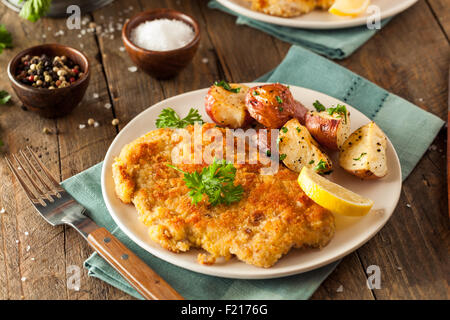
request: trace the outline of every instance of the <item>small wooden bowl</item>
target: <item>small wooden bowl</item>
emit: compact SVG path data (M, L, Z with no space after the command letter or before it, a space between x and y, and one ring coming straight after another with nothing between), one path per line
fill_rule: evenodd
M196 52L200 41L200 29L198 23L190 16L174 10L168 9L155 9L142 12L136 15L126 22L122 30L122 39L126 49L132 61L140 68L152 76L161 79L168 79L173 77L189 64ZM195 34L194 38L190 43L183 47L168 51L157 51L147 50L137 46L131 40L131 31L140 24L146 21L165 18L172 20L179 20L184 22L191 26Z
M89 62L87 58L82 52L70 47L58 44L45 44L33 47L25 50L16 55L9 63L7 70L11 85L20 100L26 108L37 113L41 116L48 118L54 118L63 116L71 112L79 103L82 99L88 86L90 77ZM50 90L45 88L37 88L22 83L16 79L16 72L22 57L26 55L35 56L39 56L45 54L51 57L64 55L75 63L79 65L84 75L78 80L67 87Z

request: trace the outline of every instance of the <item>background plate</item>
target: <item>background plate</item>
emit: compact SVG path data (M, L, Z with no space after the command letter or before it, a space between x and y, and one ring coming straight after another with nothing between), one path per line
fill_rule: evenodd
M250 9L250 2L243 0L217 0L219 3L233 11L249 18L273 24L297 28L314 29L335 29L366 25L367 19L371 14L364 14L354 18L342 17L336 16L325 11L320 10L316 10L307 14L296 17L288 18L278 17L254 11ZM391 17L407 9L419 0L372 0L371 4L379 7L380 11L381 19Z
M374 206L372 211L362 218L355 218L336 216L336 234L329 244L321 249L311 249L307 250L293 249L271 268L265 269L246 264L234 258L226 262L219 262L211 266L202 265L197 263L198 249L178 254L167 251L151 240L147 233L147 227L138 220L135 206L122 203L115 194L111 167L114 159L125 145L156 128L155 121L163 108L171 107L183 118L191 108L197 108L205 121L211 121L204 110L204 99L208 88L179 95L162 101L147 109L137 116L124 127L112 143L106 155L103 166L101 183L104 200L109 211L115 222L125 233L129 237L148 252L174 265L200 273L230 278L252 279L275 278L304 272L321 267L339 259L355 250L366 242L382 228L391 216L397 204L400 194L402 181L400 164L396 152L388 139L387 157L389 172L383 179L371 181L363 181L347 173L337 166L329 178L348 188L374 200ZM327 106L335 105L339 103L347 105L351 115L351 129L355 130L370 121L367 117L357 110L336 99L321 93L300 87L289 86L293 96L309 108L313 109L312 104L317 99ZM337 163L336 155L331 155L333 162ZM249 83L253 87L259 83Z

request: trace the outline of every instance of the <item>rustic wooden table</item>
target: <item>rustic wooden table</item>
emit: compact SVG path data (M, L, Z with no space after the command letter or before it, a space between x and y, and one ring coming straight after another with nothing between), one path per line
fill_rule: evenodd
M5 24L13 36L14 48L6 50L0 55L0 88L12 92L6 73L7 62L22 49L45 42L56 42L82 49L92 62L92 78L86 95L80 106L70 115L56 120L43 119L20 108L20 103L14 95L9 105L0 107L0 136L6 145L0 149L2 153L15 152L26 145L31 145L62 181L103 160L106 150L120 129L145 108L168 97L208 86L216 79L226 79L236 82L250 81L277 66L286 54L290 45L251 28L235 25L235 17L207 8L206 1L118 0L86 17L102 26L113 20L113 26L136 13L148 8L169 7L191 14L200 22L202 33L201 44L192 64L175 79L168 81L158 81L141 72L130 73L127 68L133 65L126 52L121 51L120 30L103 37L89 32L79 37L80 30L67 30L65 19L44 19L34 24L18 18L16 13L0 4L0 23ZM312 299L449 299L448 268L449 222L445 172L446 164L446 133L444 128L404 184L399 204L388 224L371 240L357 251L347 256L316 292ZM3 161L0 161L0 207L7 210L0 216L0 299L131 299L128 295L99 280L89 277L81 265L93 251L77 232L67 227L52 227L37 215ZM444 119L447 112L447 88L449 59L450 13L445 0L420 0L417 4L397 17L352 56L338 63ZM67 288L67 269L71 264L82 268L81 288L78 292ZM375 264L381 269L381 289L367 289L367 267ZM78 125L86 122L93 117L102 126L80 130ZM118 128L111 125L112 118L121 119ZM53 135L42 134L43 127L51 128ZM108 103L113 104L110 110L103 106Z

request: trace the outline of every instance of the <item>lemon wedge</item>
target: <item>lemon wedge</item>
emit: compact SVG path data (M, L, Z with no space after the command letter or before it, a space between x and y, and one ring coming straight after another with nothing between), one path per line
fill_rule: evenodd
M362 13L366 10L370 3L370 0L336 0L334 4L330 7L329 12L335 15L342 16L348 16L355 17Z
M309 198L310 197L316 203L332 212L346 216L363 216L369 212L373 205L373 201L363 197L345 188L326 179L307 167L303 167L298 178L298 182L300 186Z

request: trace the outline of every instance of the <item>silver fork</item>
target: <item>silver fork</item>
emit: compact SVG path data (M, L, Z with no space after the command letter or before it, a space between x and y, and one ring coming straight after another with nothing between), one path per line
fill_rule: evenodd
M70 194L66 192L34 153L29 146L24 150L20 150L18 154L12 154L12 159L5 157L8 166L16 177L27 196L42 217L53 226L64 224L70 225L78 231L100 255L114 267L144 298L154 300L179 300L184 299L174 289L108 231L104 228L100 227L85 214L86 209L75 200Z

